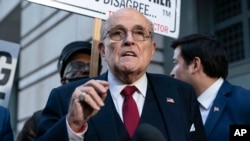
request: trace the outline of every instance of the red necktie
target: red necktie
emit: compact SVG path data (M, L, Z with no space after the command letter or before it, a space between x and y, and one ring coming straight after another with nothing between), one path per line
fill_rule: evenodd
M137 89L135 86L126 86L121 92L121 94L125 97L122 109L123 114L123 118L125 126L131 138L132 138L133 135L138 123L139 119L139 114L136 103L135 102L132 96L133 94Z

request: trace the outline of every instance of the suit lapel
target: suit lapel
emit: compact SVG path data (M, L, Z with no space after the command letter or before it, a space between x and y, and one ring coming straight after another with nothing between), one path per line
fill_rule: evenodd
M100 135L100 138L105 141L112 140L119 140L118 134L118 130L115 123L116 119L114 117L115 112L113 112L114 108L112 99L110 94L109 92L105 100L105 106L94 116L92 120L95 127L97 131L98 135ZM112 136L109 135L111 134L107 134L107 132L112 133Z
M224 109L227 103L227 96L226 96L231 90L230 86L231 87L229 83L225 81L219 90L219 91L216 97L210 110L205 124L205 128L207 136L209 136L214 127L218 121L223 112Z
M160 110L162 113L163 117L165 120L165 126L166 124L168 134L172 136L167 137L171 140L180 141L184 141L185 139L185 132L183 126L185 126L185 123L182 123L182 117L186 118L183 116L183 112L179 111L180 107L179 103L180 98L178 97L179 95L176 90L175 88L171 87L171 85L169 81L164 82L160 81L164 79L162 79L157 77L153 77L150 75L148 75L149 81L149 85L151 85L153 89L152 91L156 96L157 103L159 103ZM167 103L167 98L170 98L170 101L168 102ZM171 102L171 100L174 100L174 102ZM155 83L150 83L150 82L154 82Z
M157 102L155 102L154 93L153 95L152 89L149 88L151 86L149 86L147 91L145 102L143 108L142 115L141 113L140 123L138 124L146 123L150 124L156 127L158 127L158 129L163 129L165 128L160 128L159 124L163 125L162 124L161 119L158 118L161 118L161 114L158 109Z
M105 104L105 106L101 108L101 109L91 120L93 121L91 121L94 126L96 130L98 135L99 135L101 140L106 141L112 141L112 140L116 141L120 140L119 135L120 137L119 130L117 127L117 120L120 121L121 125L123 125L122 120L115 117L117 117L119 118L119 116L115 109L113 101L109 90L104 102ZM102 79L100 80L107 80L107 72L106 75L102 75L101 77L98 77ZM125 131L125 127L124 130L125 134L126 133ZM126 135L129 137L127 133ZM116 114L118 115L115 115ZM119 122L118 123L119 125Z

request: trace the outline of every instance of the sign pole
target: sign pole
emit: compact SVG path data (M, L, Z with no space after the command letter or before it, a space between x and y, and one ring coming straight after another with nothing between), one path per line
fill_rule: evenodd
M91 55L90 72L89 76L92 77L93 77L97 76L98 72L99 56L98 44L100 40L100 34L102 22L103 21L99 18L95 18L94 21L93 33L92 42L93 43L92 46Z

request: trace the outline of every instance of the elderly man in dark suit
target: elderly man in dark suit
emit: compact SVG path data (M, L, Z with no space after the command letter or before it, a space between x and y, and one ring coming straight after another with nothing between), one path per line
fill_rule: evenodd
M10 114L8 110L9 109L3 108L5 107L0 106L0 141L14 141L13 132L11 127L10 118Z
M165 139L173 141L204 141L206 140L195 94L193 88L189 85L185 83L164 75L147 73L146 70L155 52L156 44L153 39L153 28L152 24L146 17L136 10L132 8L123 8L114 13L103 25L102 34L103 39L98 46L101 55L108 64L108 71L99 77L81 80L53 89L48 100L40 121L38 137L36 140L51 141L57 140L64 141L72 140L87 141L124 141L137 140L139 136L136 131L138 126L145 123L151 125L161 132Z

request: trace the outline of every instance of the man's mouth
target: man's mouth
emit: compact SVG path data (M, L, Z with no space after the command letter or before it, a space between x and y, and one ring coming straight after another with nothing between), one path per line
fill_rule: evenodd
M124 53L123 52L122 57L129 56L136 57L137 55L133 52L129 51Z

